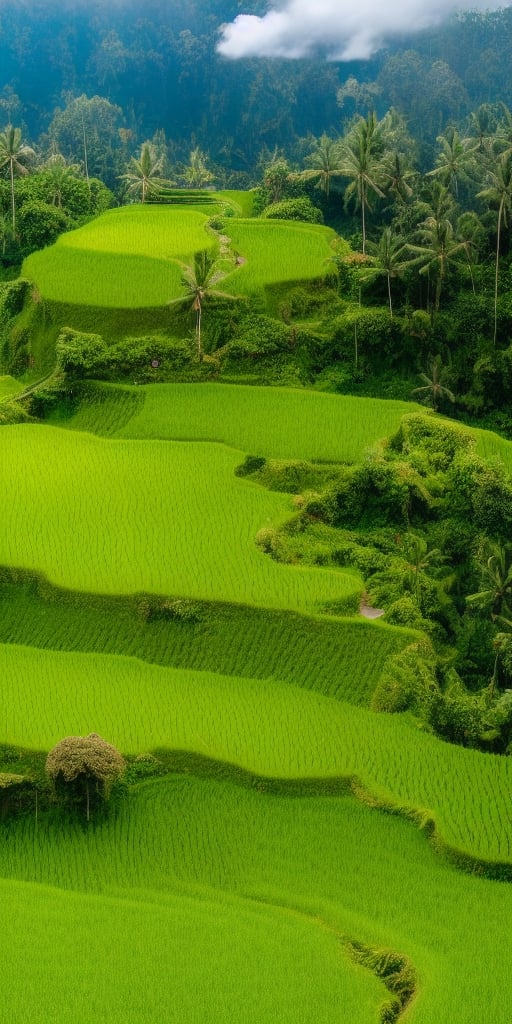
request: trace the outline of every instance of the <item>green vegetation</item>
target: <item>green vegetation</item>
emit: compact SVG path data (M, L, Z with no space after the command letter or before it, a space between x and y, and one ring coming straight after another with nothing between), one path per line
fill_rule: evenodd
M509 865L512 860L510 790L512 771L511 761L449 745L421 732L404 717L379 715L350 705L351 687L342 680L332 696L325 696L321 680L314 680L311 693L273 679L253 679L150 665L133 658L35 651L29 648L0 646L0 663L4 685L4 724L2 742L15 746L49 749L60 735L85 734L93 723L119 747L132 756L160 749L166 764L187 766L186 752L202 756L213 774L228 762L236 778L237 769L257 775L263 788L291 780L298 785L316 782L318 792L349 779L362 799L415 815L426 826L430 819L435 823L438 845L447 844L464 865L464 857ZM359 657L364 658L365 643L359 645ZM36 709L44 704L44 716L37 716ZM190 764L200 771L201 767L191 756ZM360 638L371 644L369 631ZM421 768L428 763L428 774Z
M402 416L418 407L410 403L345 397L341 399L331 394L288 389L260 388L206 383L199 389L194 385L155 385L148 387L115 387L101 386L86 393L73 418L62 425L115 437L193 441L208 438L248 452L271 458L351 462L358 461L366 449L398 428ZM488 434L489 442L496 436Z
M31 991L19 1020L48 1021L48 978L58 994L50 1012L88 1024L102 1013L118 1023L165 1018L191 1024L207 1009L211 1023L288 1021L320 1024L340 1016L357 1024L395 1024L403 1012L417 1024L505 1024L510 983L504 963L495 968L496 941L505 941L512 867L510 792L512 735L510 599L511 447L502 437L448 421L409 402L335 394L371 360L382 369L399 343L407 350L422 324L430 338L441 314L446 277L438 273L430 320L396 310L389 293L395 270L374 265L319 225L244 218L263 198L186 194L181 208L172 189L163 204L112 210L26 260L43 300L24 282L3 285L0 314L4 358L33 364L36 343L48 362L54 344L58 369L15 404L16 379L6 377L0 444L4 513L0 541L0 664L4 713L0 741L0 872L5 899L21 903L17 921L32 934ZM385 269L388 307L362 308L360 266L373 284ZM451 391L435 352L423 394L434 407ZM215 290L220 278L243 303L211 303L200 335L197 322L208 283ZM268 201L302 203L278 192L296 186L284 167L265 176ZM357 200L367 252L371 193L359 188L356 165L346 198ZM23 994L18 980L6 989L6 1007L14 1019ZM181 175L211 174L199 148ZM192 320L167 308L185 301L196 315L196 350ZM299 385L316 378L326 391L274 386L279 380ZM59 944L42 956L41 936L51 929ZM16 953L18 940L7 928L0 944ZM155 175L165 166L155 149L147 150ZM150 979L151 1000L141 1009L140 990ZM382 188L376 156L373 191ZM201 260L212 279L197 280ZM99 914L109 923L98 935Z
M279 1019L297 1021L296 964L309 988L303 1019L330 1022L338 1013L352 1013L352 998L360 1002L354 1021L377 1021L377 1005L392 1001L370 976L363 996L361 968L352 983L343 959L343 945L329 942L337 935L389 953L396 949L411 962L419 985L407 1015L421 1024L434 1020L476 1024L507 1024L511 975L505 957L496 957L497 936L506 935L511 912L509 887L463 874L442 861L428 845L423 834L398 818L362 807L349 797L294 797L240 789L228 781L173 777L145 784L124 803L116 817L87 832L78 827L57 828L48 820L35 825L29 817L7 830L0 854L2 875L17 881L1 883L7 898L20 900L28 933L45 938L45 960L54 976L58 959L61 992L79 993L94 964L96 996L130 1016L131 983L137 1009L141 982L139 968L148 964L153 1006L168 1006L166 991L174 992L184 1020L193 1020L197 998L212 984L212 1021L253 1020L245 1000L254 997L266 1020L271 1011L255 977L263 975L268 993L280 989ZM50 991L36 970L30 990L46 1009ZM68 921L64 946L47 943L49 906L57 935ZM91 1021L90 1000L73 1005L73 1020ZM108 983L103 980L103 942L113 942ZM288 928L289 949L280 951L268 935L273 925L276 939ZM178 950L182 972L170 970L166 952ZM1 940L11 951L19 948L9 925ZM73 950L80 940L81 972L76 972ZM217 1008L229 976L230 999ZM47 884L60 886L52 904L48 899ZM111 984L112 972L124 974L119 986ZM323 986L337 997L336 1014ZM69 952L63 984L62 949ZM301 957L316 952L305 971ZM321 1009L316 999L319 990L328 1004ZM134 958L134 968L123 973L123 965ZM93 916L101 911L108 925ZM342 967L336 970L335 948ZM241 973L232 966L242 960ZM227 922L231 939L222 930Z
M214 600L227 600L263 606L313 610L329 600L345 611L357 609L361 585L358 575L344 570L328 571L279 566L259 552L253 540L260 526L281 522L291 510L290 500L234 476L234 469L243 459L240 453L215 444L114 441L28 424L26 428L7 427L0 434L1 461L6 509L0 547L0 563L44 571L52 581L69 588L110 593L147 592ZM21 490L19 467L24 466Z

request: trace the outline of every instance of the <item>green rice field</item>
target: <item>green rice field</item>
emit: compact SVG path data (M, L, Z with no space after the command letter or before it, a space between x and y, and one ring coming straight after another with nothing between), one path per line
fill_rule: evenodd
M0 563L43 572L54 582L71 589L105 593L131 593L139 591L212 600L224 600L275 607L313 610L329 600L356 610L362 585L358 575L347 571L281 566L265 556L254 543L258 529L281 521L293 511L290 499L233 476L242 454L217 444L198 443L115 441L34 425L6 427L0 434L0 463L5 509L0 544Z
M3 679L3 742L49 750L63 735L86 735L95 729L128 754L159 748L197 753L208 759L228 763L256 775L275 779L326 780L356 776L368 791L391 804L434 816L441 837L452 847L485 860L512 862L512 808L510 802L512 771L510 760L452 746L419 731L400 716L385 716L274 680L259 680L150 665L133 658L36 651L32 649L0 645L0 672ZM420 769L422 764L429 764L428 774Z
M349 938L409 959L415 990L405 1018L418 1024L455 1021L462 1024L508 1024L512 981L505 945L497 952L499 937L507 935L512 912L510 886L462 874L440 859L413 825L359 805L352 797L287 797L239 788L227 781L172 777L143 785L123 805L115 819L91 830L37 826L29 817L5 832L0 849L3 905L16 908L0 938L4 961L21 951L20 936L31 934L30 951L21 957L22 975L31 992L19 1003L20 984L10 983L2 1003L15 1021L25 1021L33 1007L37 1020L51 1019L52 1007L57 1006L62 1020L88 1023L98 1011L101 1019L155 1021L163 1011L176 1021L282 1021L330 1024L338 1019L377 1024L386 995L370 972L348 972L342 939ZM121 982L112 986L106 969Z
M207 228L208 217L198 209L169 206L133 206L109 211L79 229L62 235L53 246L30 255L24 262L23 274L35 282L43 298L62 304L118 308L164 307L170 300L182 296L180 263L193 263L194 251L215 247L218 237ZM325 277L334 231L319 226L285 222L276 227L275 222L233 218L229 222L229 236L233 250L239 252L244 262L227 277L228 288L236 294L245 295L273 283Z
M325 277L329 267L328 261L333 255L332 243L336 237L333 230L325 227L297 222L278 222L270 220L243 220L238 218L230 220L226 230L233 250L239 253L245 262L226 279L226 287L239 294L250 294L280 282L292 282Z
M398 428L402 415L419 410L414 403L363 399L303 390L203 383L136 386L90 384L74 410L59 408L49 422L7 425L0 428L0 476L3 500L0 533L0 956L3 966L0 1024L372 1024L510 1024L512 886L512 864L512 760L444 743L407 716L371 712L373 692L396 654L419 640L420 634L358 615L363 580L357 571L277 563L256 544L258 531L280 525L295 513L293 496L268 490L234 472L248 454L274 459L353 464ZM276 285L326 276L333 234L329 229L300 223L250 220L253 195L229 192L202 206L132 206L108 212L25 261L24 274L35 281L42 296L67 314L82 309L93 325L109 308L126 326L145 308L149 319L180 293L180 263L217 242L206 221L231 206L224 229L240 262L225 284L231 294L269 296ZM98 732L130 759L130 772L104 813L91 820L31 795L22 814L10 814L7 773L30 770L61 737ZM512 467L512 444L486 431L473 432L478 453ZM0 398L16 393L17 381L2 378Z
M103 385L95 391L92 402L82 404L68 425L79 430L92 430L106 436L153 440L159 439L193 441L208 439L224 443L245 452L272 458L305 459L350 463L358 460L380 439L396 431L402 416L420 408L414 403L343 396L297 389L204 383L201 387L191 384L167 384L136 387Z

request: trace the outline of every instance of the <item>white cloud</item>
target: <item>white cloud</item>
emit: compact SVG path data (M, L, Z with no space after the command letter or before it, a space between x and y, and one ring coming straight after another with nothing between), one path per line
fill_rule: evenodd
M465 2L454 0L282 0L281 5L271 7L263 17L241 14L230 24L223 26L218 51L225 56L235 59L246 57L275 57L298 58L307 57L319 52L334 60L368 59L389 37L416 32L437 24L457 9L485 10L503 7L503 0L469 0Z

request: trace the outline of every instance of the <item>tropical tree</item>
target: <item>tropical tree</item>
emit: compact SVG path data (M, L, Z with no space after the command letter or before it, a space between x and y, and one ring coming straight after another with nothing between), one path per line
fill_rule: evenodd
M202 314L204 305L213 300L237 301L239 297L231 295L220 290L215 286L227 275L222 268L218 259L208 250L201 250L195 254L193 266L183 264L181 282L186 291L186 296L171 301L170 305L188 305L195 314L195 337L198 361L203 361L202 334Z
M416 396L421 403L429 406L436 412L441 404L446 400L454 403L455 397L453 393L442 381L444 373L444 369L439 359L435 359L430 368L430 375L423 372L419 375L422 385L414 389L412 394Z
M198 146L191 151L189 158L189 164L185 167L182 178L187 187L198 189L205 187L213 181L214 176L207 166L206 162L207 158Z
M317 147L304 161L311 166L299 173L298 178L305 181L314 181L327 197L329 195L333 179L341 176L340 164L340 144L323 133Z
M101 799L107 800L113 785L123 774L125 767L125 762L118 750L95 733L85 736L69 736L60 741L48 754L45 769L57 792L72 802L78 802L85 805L87 822L90 820L91 804Z
M8 125L4 131L0 133L0 169L7 168L9 172L11 191L12 231L15 235L16 224L14 179L16 175L26 176L29 172L25 164L35 155L33 149L22 142L22 136L21 129Z
M487 170L487 186L476 195L498 211L497 222L497 232L495 266L494 311L494 329L493 340L496 345L497 331L497 318L499 275L499 263L502 227L508 227L512 214L512 149L500 154L494 162L494 166Z
M373 200L377 197L383 198L386 176L383 160L384 150L383 130L378 121L376 115L372 112L365 118L360 117L352 129L340 144L339 170L342 176L352 179L345 191L345 202L350 203L353 199L356 209L361 209L362 243L362 252L366 253L366 213L373 210Z
M440 147L440 151L436 158L436 167L426 175L434 177L453 192L457 196L460 182L468 186L474 180L475 162L475 153L478 147L478 142L473 139L461 138L456 128L451 127L446 130L445 134L437 137L437 141Z
M399 278L410 262L405 258L407 250L405 236L394 233L392 228L388 226L383 229L378 244L368 241L367 245L368 251L375 259L375 263L361 272L360 277L361 282L371 281L380 276L385 276L387 281L388 302L390 315L390 319L393 319L391 280Z
M419 607L420 604L421 590L421 574L427 572L444 561L444 557L438 548L429 549L425 538L409 531L404 536L402 542L403 553L408 565L408 581L412 592Z
M454 221L450 215L454 210L448 191L445 186L434 190L434 202L432 206L425 205L425 209L431 212L419 226L416 232L418 243L408 243L408 249L414 256L409 262L409 266L420 266L420 273L434 279L436 283L434 301L431 311L431 317L433 323L439 310L442 291L448 269L453 265L457 265L463 259L468 263L470 258L470 243L468 239L461 239L457 234L454 227Z
M122 180L127 182L127 195L139 196L142 203L146 202L148 198L157 194L162 187L170 183L160 176L163 165L163 156L157 157L153 144L148 141L142 144L139 158L131 157L127 171L118 177Z
M480 571L480 590L466 598L469 605L490 613L494 618L507 619L512 618L512 544L502 544L486 539L479 549L477 558Z
M64 156L56 151L51 154L44 164L44 169L50 189L51 204L62 208L63 204L63 198L66 191L66 187L71 179L75 178L79 171L79 164L68 164Z

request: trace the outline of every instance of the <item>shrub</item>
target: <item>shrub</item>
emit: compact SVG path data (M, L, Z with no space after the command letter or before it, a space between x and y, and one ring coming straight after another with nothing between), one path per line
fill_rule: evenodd
M322 212L318 207L314 206L310 199L306 197L297 197L299 198L287 199L272 203L266 207L261 216L267 219L292 220L318 224L322 224L324 219Z
M97 803L102 800L108 800L112 787L124 772L125 762L118 750L94 732L85 737L70 736L63 739L49 752L46 763L46 772L53 784L57 793L72 803L85 804L87 821L90 820L91 803Z
M39 200L32 200L25 202L19 213L18 220L18 228L20 233L22 246L25 252L33 252L53 244L59 235L69 227L69 221L63 211L54 206Z
M100 367L104 366L107 356L107 345L100 335L81 332L65 326L61 331L57 340L56 347L57 365L69 376L75 378L82 378L92 374Z

